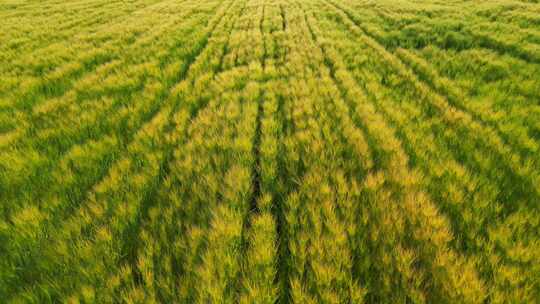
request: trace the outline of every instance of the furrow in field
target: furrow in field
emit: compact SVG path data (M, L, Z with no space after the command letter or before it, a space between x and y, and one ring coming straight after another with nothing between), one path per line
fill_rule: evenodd
M277 168L278 162L277 155L279 147L277 140L279 133L279 123L277 115L277 101L272 84L267 81L275 69L271 62L267 64L267 57L272 51L267 49L268 42L275 42L272 34L267 32L267 21L270 23L274 16L264 1L256 2L258 9L258 31L250 35L254 41L249 45L256 45L262 48L261 64L262 68L261 74L255 78L261 85L261 91L258 103L255 136L253 144L254 166L251 174L253 191L251 201L250 212L245 220L242 235L245 246L239 256L241 269L237 302L242 303L262 303L273 304L278 300L279 290L277 273L278 241L277 221L273 212L278 196Z
M303 14L296 4L289 3L285 4L279 3L285 13L286 29L284 38L277 41L286 48L285 60L280 68L277 80L281 88L279 94L282 101L278 103L285 119L283 127L283 152L279 153L282 173L284 183L279 195L282 199L276 202L276 218L280 241L280 248L278 275L281 290L279 300L283 303L288 303L361 301L363 294L362 284L352 279L352 253L348 234L355 230L354 211L354 202L357 197L359 188L357 182L350 179L351 170L358 165L356 157L342 159L343 155L350 155L351 151L342 135L338 133L333 117L328 108L333 96L326 96L326 74L319 74L320 58L311 47L303 19ZM347 188L352 189L348 196L345 192Z
M286 297L284 291L288 283L287 266L284 262L287 255L287 232L283 210L287 189L287 178L283 170L286 166L282 156L284 146L281 139L288 134L285 127L284 100L279 92L283 90L283 83L280 79L284 71L286 54L284 50L287 34L284 30L284 12L279 2L265 2L264 11L264 20L261 24L261 28L264 50L263 70L264 90L263 116L261 122L260 165L261 193L258 203L259 214L252 217L253 226L248 251L248 257L245 261L245 272L242 280L243 288L240 294L240 302L249 303L258 300L265 303L283 302Z
M281 138L273 159L277 159L277 176L275 180L270 180L267 182L273 182L272 188L276 194L271 210L276 222L277 245L276 262L276 277L274 281L278 287L277 296L277 303L289 303L291 295L290 292L290 281L291 265L287 262L290 255L289 246L290 232L287 221L286 214L286 201L290 194L297 187L291 181L291 177L288 173L288 166L291 164L287 162L285 138L291 138L295 128L290 115L291 112L290 103L286 98L284 82L279 79L284 76L286 80L290 75L290 40L292 36L291 30L287 26L287 14L283 7L283 3L279 2L273 2L269 7L269 12L271 23L271 34L274 38L274 46L272 50L273 55L272 58L275 65L274 72L276 80L270 83L270 88L275 89L275 97L277 100L277 107L278 131Z

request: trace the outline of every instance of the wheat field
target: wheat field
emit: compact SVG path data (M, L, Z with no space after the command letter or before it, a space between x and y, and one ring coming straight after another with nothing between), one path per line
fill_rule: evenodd
M540 7L538 1L379 0L0 0L0 303L536 303L540 303Z

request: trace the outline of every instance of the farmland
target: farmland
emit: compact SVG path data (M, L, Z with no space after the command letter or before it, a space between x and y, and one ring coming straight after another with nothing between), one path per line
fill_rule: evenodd
M14 303L540 303L540 4L534 1L342 0L0 0L0 295L0 302Z

